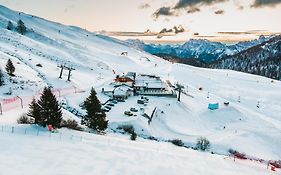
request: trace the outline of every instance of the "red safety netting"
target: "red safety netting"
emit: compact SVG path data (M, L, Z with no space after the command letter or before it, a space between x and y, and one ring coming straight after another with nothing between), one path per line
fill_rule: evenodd
M0 99L0 112L4 112L24 107L29 105L33 99L34 99L38 100L43 92L40 91L31 96L18 96L10 98L4 99ZM53 94L58 98L66 96L72 94L84 92L84 91L80 89L73 86L72 87L52 89Z

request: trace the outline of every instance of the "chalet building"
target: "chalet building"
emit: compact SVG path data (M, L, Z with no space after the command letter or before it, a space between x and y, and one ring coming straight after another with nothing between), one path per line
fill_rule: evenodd
M141 74L136 77L134 87L137 91L145 91L149 90L158 91L164 91L168 89L167 84L160 79L161 78L153 75L149 75Z
M136 73L132 72L128 72L126 75L116 76L115 83L117 85L123 85L121 84L127 85L132 87L134 84L136 76Z
M117 76L113 84L115 88L111 93L113 98L118 99L125 99L129 97L129 96L138 95L163 96L176 97L176 93L171 89L167 83L163 81L160 77L154 75L142 74L138 74L138 75L134 72L129 72L125 75Z
M126 85L121 85L117 87L113 90L113 98L116 99L127 99L129 97L134 95L133 90L134 89Z

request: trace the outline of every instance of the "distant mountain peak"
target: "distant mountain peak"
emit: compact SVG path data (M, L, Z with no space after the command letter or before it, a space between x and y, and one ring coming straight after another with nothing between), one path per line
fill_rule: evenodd
M271 37L260 36L258 39L244 42L240 42L236 44L229 45L219 42L214 42L204 39L191 39L183 44L179 45L179 44L174 45L166 44L164 45L146 44L142 41L138 40L129 40L127 41L129 45L134 47L145 51L155 55L167 55L172 56L183 59L197 59L206 63L211 63L221 59L228 56L233 55L254 46L262 43L270 39Z

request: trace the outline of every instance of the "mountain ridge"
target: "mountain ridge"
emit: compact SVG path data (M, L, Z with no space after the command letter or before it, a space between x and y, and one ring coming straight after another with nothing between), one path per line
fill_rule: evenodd
M142 41L138 40L127 40L128 44L133 47L143 50L147 52L155 55L162 54L173 56L184 59L188 59L192 58L197 59L206 63L209 64L215 61L223 58L227 56L236 54L237 53L259 44L268 40L274 36L266 37L262 35L257 39L238 43L230 45L218 42L212 42L208 40L204 39L192 39L183 44L173 44L175 45L167 44L162 45L158 44L146 44Z
M270 38L272 39L252 47L248 49L236 54L232 56L227 57L214 63L209 66L210 68L223 69L228 69L240 71L253 74L260 75L279 80L281 80L281 75L280 71L281 67L281 35Z
M217 69L229 69L264 76L275 79L280 80L281 76L279 72L280 68L280 61L279 61L281 53L278 42L277 41L277 46L271 45L272 42L276 40L281 41L280 35L274 35L267 37L261 35L258 39L250 41L236 43L236 44L229 45L218 42L213 42L206 40L198 39L200 40L192 39L184 44L180 45L164 45L146 44L139 40L130 40L126 42L133 47L140 49L162 58L169 61L192 65L194 66L201 67ZM241 60L241 56L242 58L247 57L243 54L245 54L249 57L248 51L252 53L249 59L248 57L248 62L252 62L252 64L247 64L244 68L238 65L246 65ZM265 58L261 58L261 52L262 52ZM267 68L267 69L271 71L263 71ZM255 59L259 56L259 60ZM272 53L269 51L272 50Z

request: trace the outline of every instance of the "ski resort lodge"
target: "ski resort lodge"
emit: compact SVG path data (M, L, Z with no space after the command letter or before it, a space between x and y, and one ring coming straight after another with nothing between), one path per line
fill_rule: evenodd
M115 84L117 85L121 85L123 84L127 85L131 87L133 87L134 81L135 83L136 73L132 72L129 72L125 75L120 75L122 76L117 75L115 80Z
M129 97L134 95L133 90L134 89L126 85L121 85L117 87L113 90L113 94L112 95L114 99L127 99Z
M135 80L134 87L137 91L163 91L167 90L168 87L166 83L161 80L160 77L155 76L153 75L149 75L141 74L137 76Z
M163 96L170 96L175 97L176 93L172 90L171 90L166 82L162 81L160 77L154 75L144 74L140 74L138 75L134 72L128 72L127 74L121 75L117 75L113 83L114 87L120 87L112 92L114 98L126 98L131 95L137 95L135 94L142 95Z

